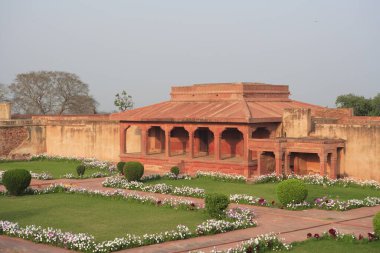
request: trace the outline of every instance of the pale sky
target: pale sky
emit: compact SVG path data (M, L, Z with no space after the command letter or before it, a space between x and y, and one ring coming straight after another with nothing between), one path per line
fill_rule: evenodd
M103 1L97 0L80 1L76 0L0 0L0 83L10 84L18 73L42 70L55 70L76 73L85 83L89 84L91 92L100 104L100 111L111 111L115 109L113 102L115 93L125 90L132 95L137 107L168 100L171 86L213 82L259 82L289 85L293 99L325 106L333 107L337 95L351 93L371 97L380 91L380 0L358 0L274 1L170 0Z

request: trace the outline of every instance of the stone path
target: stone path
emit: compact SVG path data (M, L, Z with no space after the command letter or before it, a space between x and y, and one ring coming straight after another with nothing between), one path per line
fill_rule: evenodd
M137 253L162 252L160 253L199 251L208 252L214 249L223 250L228 248L235 247L238 243L261 234L272 232L276 233L287 242L301 241L306 239L306 233L322 233L333 227L344 233L353 233L357 235L361 234L366 236L368 232L373 232L372 221L373 215L380 211L380 206L361 208L343 212L319 210L315 209L300 211L293 211L253 206L232 204L231 206L239 206L254 209L257 215L258 227L234 231L222 234L194 238L141 247L127 250L119 251L120 252ZM57 252L71 252L66 250L23 240L4 236L0 236L0 252L29 252L34 253ZM101 182L105 179L91 179L79 180L62 179L48 181L32 180L32 187L38 188L45 187L53 183L62 183L94 190L109 191L114 189L102 187ZM132 192L140 194L153 196L159 199L168 198L178 198L191 200L198 205L203 205L203 200L189 197L182 197L160 194L126 190L124 192Z

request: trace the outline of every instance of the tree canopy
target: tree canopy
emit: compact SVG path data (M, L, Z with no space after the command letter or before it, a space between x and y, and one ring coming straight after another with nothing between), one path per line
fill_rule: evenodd
M121 94L117 93L115 96L114 104L117 108L118 106L119 111L125 111L133 108L134 104L131 96L127 94L127 93L124 89Z
M366 98L363 96L359 96L352 94L341 95L337 97L336 102L336 106L339 108L353 108L354 114L356 116L380 116L380 93L378 93L375 97L371 98Z
M33 72L18 74L14 82L9 87L10 90L13 96L13 102L15 106L15 110L20 113L35 114L91 114L96 113L97 102L89 93L89 89L87 84L83 83L77 75L71 73L56 71L40 71L36 72Z

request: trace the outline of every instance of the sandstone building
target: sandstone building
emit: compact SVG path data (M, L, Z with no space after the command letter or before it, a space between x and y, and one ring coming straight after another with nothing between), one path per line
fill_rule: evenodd
M46 153L53 155L95 157L99 159L117 161L137 160L162 170L167 170L173 166L179 166L183 172L193 173L199 170L210 170L244 175L250 177L274 172L279 173L296 173L301 174L318 173L332 177L343 176L380 180L380 117L354 117L351 109L330 109L293 100L289 98L290 93L287 85L274 85L255 83L220 83L216 84L201 84L179 87L172 87L170 101L160 103L124 112L107 115L26 116L22 118L9 118L9 104L3 104L0 108L0 156L17 157L33 154Z

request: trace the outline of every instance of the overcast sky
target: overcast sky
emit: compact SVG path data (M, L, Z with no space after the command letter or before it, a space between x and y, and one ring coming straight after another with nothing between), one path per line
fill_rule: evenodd
M380 92L380 0L359 0L273 1L171 0L101 1L55 0L0 0L0 83L10 84L18 73L42 70L56 70L76 73L85 83L89 84L91 92L99 102L101 111L112 111L114 95L124 89L133 96L136 107L168 100L171 86L213 82L234 82L247 81L289 85L293 99L325 106L334 106L335 98L341 94L352 93L369 97Z

